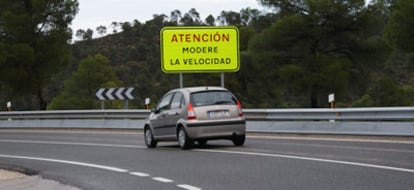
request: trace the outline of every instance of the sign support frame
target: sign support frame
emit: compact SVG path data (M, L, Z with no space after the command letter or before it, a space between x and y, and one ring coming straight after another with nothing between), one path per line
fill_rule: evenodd
M184 87L183 82L183 73L181 73L183 72L179 73L179 82L180 88L183 88Z
M224 87L224 81L225 83L224 79L225 81L224 76L224 72L221 72L221 87L225 88Z

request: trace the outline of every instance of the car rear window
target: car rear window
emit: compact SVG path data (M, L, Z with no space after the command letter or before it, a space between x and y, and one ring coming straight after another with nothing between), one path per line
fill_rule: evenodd
M203 91L199 92L191 93L190 97L190 101L193 106L196 107L200 106L217 105L235 105L237 104L237 100L235 98L230 92L226 91Z

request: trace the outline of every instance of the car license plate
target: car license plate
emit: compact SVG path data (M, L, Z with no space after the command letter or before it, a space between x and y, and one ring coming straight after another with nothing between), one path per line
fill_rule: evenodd
M229 111L227 110L222 110L218 111L209 111L208 114L209 118L223 118L230 117Z

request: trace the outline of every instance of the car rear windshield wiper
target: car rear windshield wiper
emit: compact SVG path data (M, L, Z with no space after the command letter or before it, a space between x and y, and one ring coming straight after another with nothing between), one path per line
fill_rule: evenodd
M223 104L234 104L234 102L232 101L218 101L214 103L214 105Z

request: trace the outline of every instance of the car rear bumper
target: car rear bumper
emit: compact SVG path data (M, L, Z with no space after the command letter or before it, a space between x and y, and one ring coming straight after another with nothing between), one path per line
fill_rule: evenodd
M211 139L230 138L235 135L241 135L245 134L246 130L246 123L244 119L239 119L237 120L228 120L218 121L210 122L212 121L200 122L201 121L187 123L187 133L190 138L195 139Z

